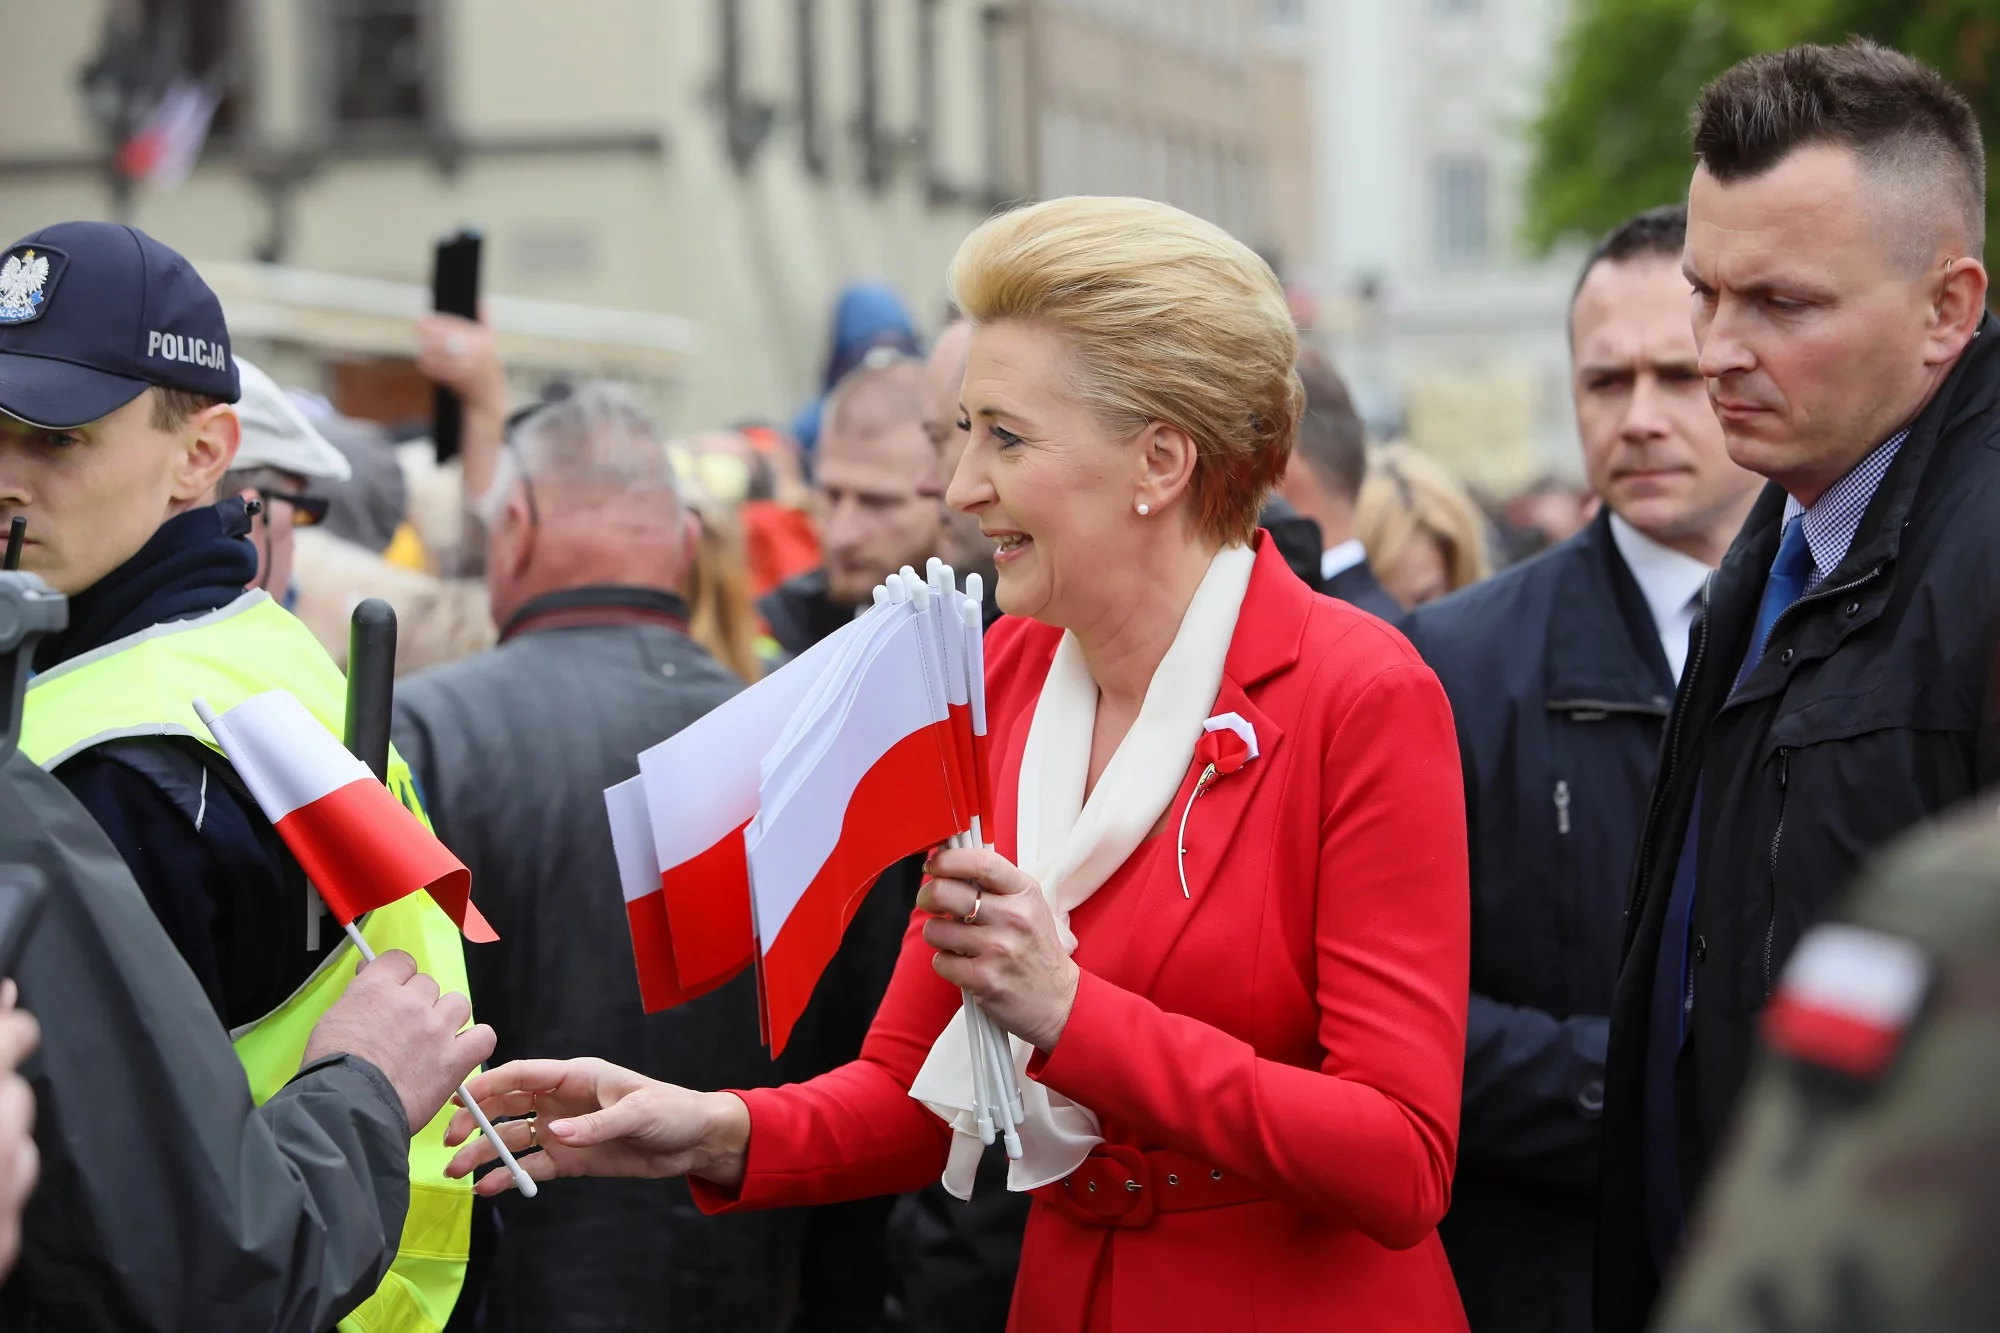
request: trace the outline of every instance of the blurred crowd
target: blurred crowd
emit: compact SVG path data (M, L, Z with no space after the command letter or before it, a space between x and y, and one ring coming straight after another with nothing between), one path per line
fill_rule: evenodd
M824 391L794 415L670 435L655 424L681 501L694 521L687 585L692 637L747 684L790 656L817 598L844 607L903 559L940 553L964 572L990 563L975 520L943 503L958 434L954 373L963 363L969 328L947 315L934 338L928 377L923 336L893 290L860 282L841 294L833 314ZM418 368L466 403L460 455L440 465L425 421L379 422L341 415L326 397L307 389L281 389L259 371L245 394L311 448L287 482L321 502L313 516L295 515L286 602L344 664L350 610L365 597L384 597L399 611L398 673L414 673L488 649L500 633L485 585L491 524L487 507L514 431L543 405L568 399L583 385L551 379L534 402L516 403L491 330L472 320L436 313L417 323ZM1304 572L1340 547L1342 561L1314 586L1363 561L1387 599L1368 609L1408 611L1571 537L1598 512L1588 486L1552 471L1512 496L1477 494L1443 461L1403 440L1363 442L1361 421L1332 363L1310 351L1301 367L1312 415L1273 515L1285 532L1288 559ZM826 413L844 384L858 399L855 420L827 430ZM810 578L825 565L833 590L821 594Z

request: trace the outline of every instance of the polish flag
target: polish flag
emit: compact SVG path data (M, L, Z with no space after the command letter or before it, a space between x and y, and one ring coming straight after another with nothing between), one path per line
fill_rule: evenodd
M218 717L199 699L194 706L266 817L276 829L331 912L343 926L422 888L470 940L487 943L498 938L469 898L469 871L391 791L288 691L276 690L252 697Z
M770 789L775 797L761 808L745 833L771 1051L780 1053L854 913L881 871L903 857L942 843L961 830L952 792L944 724L950 718L947 702L928 673L926 634L937 634L922 604L932 600L926 588L910 601L878 609L871 641L826 706L830 743L816 744L809 728L794 751L772 755Z
M604 791L615 856L626 905L643 1007L651 1013L688 1001L721 985L741 970L741 963L693 986L682 985L674 955L674 937L670 928L643 777L635 777ZM745 914L747 918L747 880L745 876Z
M1771 1046L1783 1054L1860 1078L1874 1078L1890 1065L1928 990L1932 966L1921 948L1905 939L1853 925L1827 923L1813 928L1800 942L1764 1015L1764 1032Z
M115 165L124 177L170 188L183 184L201 154L220 95L212 83L183 76L173 81L143 126L118 148Z
M834 661L864 630L858 620L639 756L640 778L606 792L614 833L619 836L621 878L645 1009L653 1013L715 988L753 962L756 952L744 831L758 810L762 761ZM643 845L629 816L641 798L650 830ZM649 874L638 873L649 857L654 866Z

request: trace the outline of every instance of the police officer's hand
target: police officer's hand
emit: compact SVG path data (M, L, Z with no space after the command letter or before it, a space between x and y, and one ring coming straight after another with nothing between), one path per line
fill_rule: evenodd
M38 1180L39 1158L32 1134L35 1106L29 1084L15 1071L39 1043L39 1029L34 1017L15 1009L16 987L12 979L0 983L0 1280L10 1271L19 1249L21 1209Z
M309 1037L302 1064L345 1053L373 1064L391 1081L403 1103L412 1136L433 1118L466 1076L492 1053L496 1038L490 1026L466 1026L472 1014L468 997L456 992L441 995L436 981L419 971L409 953L393 949L359 968L355 979L322 1017Z

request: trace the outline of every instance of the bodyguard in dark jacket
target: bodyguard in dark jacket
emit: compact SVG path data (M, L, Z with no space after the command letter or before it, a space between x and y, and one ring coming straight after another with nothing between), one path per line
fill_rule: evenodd
M1932 72L1897 54L1857 42L1838 49L1807 47L1745 61L1710 85L1697 112L1686 268L1695 285L1695 327L1703 372L1734 457L1772 479L1712 582L1672 716L1642 838L1627 920L1627 950L1611 1014L1596 1293L1599 1330L1640 1329L1732 1116L1771 986L1804 929L1827 909L1871 850L2000 778L1994 723L1995 624L2000 608L2000 333L1983 313L1988 283L1975 254L1983 231L1982 151L1970 108Z
M1631 861L1697 594L1756 494L1760 480L1731 463L1701 383L1686 312L1690 289L1679 271L1685 211L1676 206L1639 215L1611 232L1586 263L1571 314L1573 385L1586 469L1605 507L1583 532L1525 563L1413 612L1402 627L1438 674L1452 702L1464 772L1472 860L1473 951L1464 1102L1452 1207L1441 1229L1472 1327L1482 1333L1588 1333L1604 1053Z

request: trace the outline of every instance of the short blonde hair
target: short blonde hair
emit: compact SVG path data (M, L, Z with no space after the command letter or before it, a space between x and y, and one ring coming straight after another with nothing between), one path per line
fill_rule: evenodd
M1393 566L1411 541L1427 538L1437 543L1444 556L1451 592L1482 580L1490 573L1486 521L1464 486L1442 463L1408 444L1393 444L1376 451L1370 462L1356 506L1355 533L1365 548L1372 569L1380 576Z
M1064 334L1072 348L1076 391L1110 431L1134 435L1154 420L1186 431L1198 450L1191 490L1198 531L1225 544L1250 541L1260 508L1289 458L1305 396L1296 372L1298 335L1281 287L1267 263L1223 230L1166 204L1131 198L1069 197L1022 208L991 218L962 242L951 269L952 298L967 317L981 324L1015 320L1043 322Z

